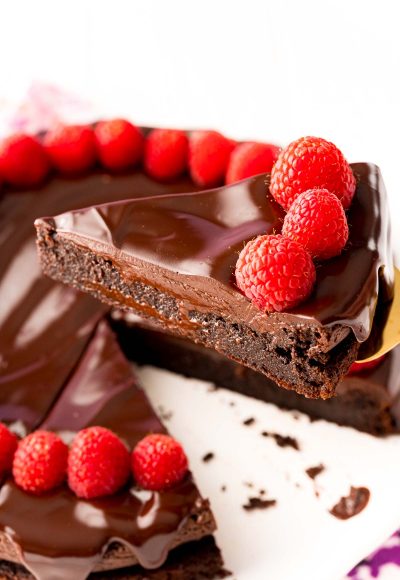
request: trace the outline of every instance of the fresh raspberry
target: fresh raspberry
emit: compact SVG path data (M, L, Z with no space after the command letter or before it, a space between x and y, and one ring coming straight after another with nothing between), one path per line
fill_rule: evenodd
M346 215L342 205L337 196L325 189L313 189L302 193L295 200L289 209L284 219L282 230L284 236L298 242L306 248L313 258L322 259L327 259L340 254L347 243L349 231Z
M270 172L280 150L277 146L271 144L252 142L237 144L231 155L226 175L226 183L229 184L262 173Z
M287 210L299 194L307 190L315 188L325 188L332 192L341 200L343 206L346 210L350 205L355 192L356 184L355 178L349 165L340 150L333 144L321 138L313 137L303 137L293 142L281 151L271 173L270 193Z
M279 235L263 235L248 242L240 254L236 266L235 274L238 287L260 310L268 312L290 309L306 299L311 293L316 277L315 268L310 255L299 243Z
M187 166L188 154L188 139L185 132L177 130L159 129L154 129L148 136L146 140L145 147L144 165L146 170L149 175L161 181L166 181L176 178L184 172Z
M180 482L184 477L188 469L188 461L182 446L170 436L162 434L151 434L142 439L136 446L132 453L132 469L134 477L139 486L151 490L162 490L170 487Z
M98 155L103 166L112 171L124 170L138 163L142 157L144 138L140 129L126 120L120 119L99 122L95 128L95 136Z
M68 485L78 497L90 499L114 494L126 484L130 473L130 458L128 450L125 445L117 435L108 429L96 426L87 428L79 432L74 439L71 446L68 459Z
M386 357L386 354L385 354L375 359L370 361L353 362L347 374L352 374L350 375L361 373L375 368L381 364Z
M60 172L68 174L75 174L83 172L91 168L94 164L96 160L96 148L93 130L89 126L71 125L69 126L61 126L47 133L44 139L44 145L49 156L53 164Z
M0 423L0 478L7 472L11 471L13 460L14 454L16 450L18 443L18 439L15 434L10 431L3 423Z
M30 136L23 134L15 134L3 140L0 144L0 174L4 180L17 187L27 187L39 185L44 179L48 173L50 168L49 160L43 147L37 140Z
M58 487L63 481L65 477L67 464L68 448L57 434L50 432L40 430L32 433L20 441L14 456L13 467L13 474L16 484L24 490L34 494L40 494Z
M218 185L223 182L231 153L236 144L219 133L215 131L195 131L190 135L189 146L189 165L191 177L196 184L201 187L209 187Z

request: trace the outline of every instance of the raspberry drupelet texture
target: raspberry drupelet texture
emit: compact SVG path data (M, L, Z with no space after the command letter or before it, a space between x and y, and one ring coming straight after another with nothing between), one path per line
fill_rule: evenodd
M321 138L313 137L303 137L288 145L279 155L277 160L272 169L271 176L270 191L275 200L282 205L285 209L289 209L291 205L301 192L314 188L324 188L335 194L340 200L345 209L349 209L356 187L356 181L350 166L339 149L333 144Z
M205 187L217 186L223 183L230 156L235 145L235 143L221 134L215 131L195 131L190 135L189 146L189 167L191 176L196 185L207 188Z
M94 131L97 153L101 163L106 168L112 171L117 171L126 169L135 165L141 160L143 152L144 138L142 132L138 127L123 119L115 119L99 122L96 126Z
M20 441L14 456L12 472L17 485L27 492L34 494L40 494L58 487L64 480L66 475L68 448L58 435L47 431L40 430L32 433Z
M147 136L145 144L144 163L146 172L152 177L161 181L167 181L176 178L184 172L187 167L188 157L188 138L184 131L168 129L155 129Z
M0 175L1 179L16 187L28 187L40 185L47 175L50 169L50 164L46 152L41 143L34 138L24 134L15 134L1 141L0 146Z
M68 460L68 484L72 491L79 497L88 499L110 495L114 494L126 484L130 473L130 458L128 449L118 436L107 428L95 426L86 428L78 433L71 444Z
M61 173L70 174L76 174L81 173L91 168L96 161L96 148L93 130L89 126L73 125L60 125L59 127L47 133L44 139L44 145L47 152L52 163Z
M316 276L315 269L311 256L298 242L293 241L278 234L260 236L247 243L239 256L236 266L235 274L238 287L260 310L268 312L288 310L306 299L312 291Z
M16 435L9 430L3 423L0 423L0 477L11 470L14 456L18 443L18 439Z
M182 446L170 436L163 434L152 434L147 436L138 443L132 453L132 469L135 480L137 484L145 489L154 490L161 490L169 488L183 479L188 469L188 461Z
M276 146L272 144L253 142L245 142L237 145L231 154L226 174L226 183L228 184L263 173L269 173L278 156L280 149Z
M312 189L300 194L293 203L286 214L282 229L282 235L300 243L309 251L313 258L320 259L327 259L340 254L347 243L349 231L346 215L340 200L333 194L325 189Z

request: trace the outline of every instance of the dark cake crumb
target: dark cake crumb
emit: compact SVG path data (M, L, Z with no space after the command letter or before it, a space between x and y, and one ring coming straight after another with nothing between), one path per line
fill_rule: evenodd
M255 485L251 482L243 482L243 485L249 488L253 488L254 486Z
M319 466L314 466L309 468L305 470L306 474L313 480L325 470L325 466L322 464L317 465Z
M264 499L257 497L249 497L248 499L248 503L243 505L243 509L247 511L252 511L258 509L266 509L274 506L278 502L274 499Z
M370 496L370 492L368 488L362 487L355 487L351 486L349 496L343 496L329 511L332 515L339 519L346 520L360 513L368 504Z
M255 423L255 419L252 417L249 418L243 421L243 425L248 426L249 426Z
M221 488L221 492L225 492L227 488L226 485L222 485Z
M212 460L215 456L216 455L212 452L208 452L202 457L202 461L206 463Z
M263 437L270 437L274 439L278 446L283 447L290 447L298 451L300 450L300 447L298 441L294 438L290 436L283 436L277 433L272 433L265 431L261 433Z

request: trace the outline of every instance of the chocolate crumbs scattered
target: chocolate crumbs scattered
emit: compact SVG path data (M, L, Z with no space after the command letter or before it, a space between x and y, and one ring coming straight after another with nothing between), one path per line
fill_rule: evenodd
M249 418L243 421L243 425L248 426L252 425L253 423L254 425L255 419L252 417Z
M212 460L215 456L216 455L212 452L208 452L202 457L202 461L206 463Z
M274 439L278 446L283 447L290 447L298 451L300 450L300 447L298 441L294 438L290 436L283 436L277 433L272 433L265 431L261 433L263 437L270 437Z
M341 498L335 506L329 510L332 515L339 519L346 520L360 513L368 504L370 496L370 492L368 488L362 487L355 487L351 486L349 495Z
M249 511L250 511L258 509L266 509L272 507L276 505L277 501L273 499L264 499L257 497L251 497L249 498L248 499L248 503L242 506L244 510Z
M306 474L313 480L325 470L325 466L322 464L320 464L320 465L312 467L309 468L305 470Z

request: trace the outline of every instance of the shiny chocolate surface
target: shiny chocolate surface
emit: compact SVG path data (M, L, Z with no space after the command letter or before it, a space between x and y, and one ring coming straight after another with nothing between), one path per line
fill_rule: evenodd
M183 296L188 295L189 310L194 307L205 310L211 310L235 322L248 324L256 331L268 331L283 320L329 327L339 324L350 327L359 341L365 341L370 334L379 290L386 299L391 296L393 280L389 217L384 186L378 168L370 164L361 163L351 166L357 178L357 190L348 214L350 233L348 244L340 256L318 264L315 288L308 300L289 312L265 314L259 311L237 290L234 280L234 270L238 254L247 241L258 235L280 231L284 215L282 208L267 194L268 175L262 175L222 188L183 195L174 194L142 199L138 198L66 213L44 220L62 237L70 239L118 264L129 281L131 264L133 276L140 275L161 290L172 292L174 285L179 284Z

